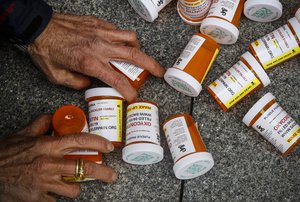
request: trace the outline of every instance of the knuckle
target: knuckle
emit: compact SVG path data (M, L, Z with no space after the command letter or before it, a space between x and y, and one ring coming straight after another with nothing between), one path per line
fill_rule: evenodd
M88 136L86 135L72 135L73 141L76 143L74 144L85 146L83 145L88 145L89 141L90 141Z
M138 58L139 53L139 49L132 47L131 47L129 51L129 58L132 60L134 60Z
M114 79L113 84L113 86L117 88L124 86L125 86L127 81L125 77L124 79L124 76L123 76L119 74L120 75L116 75L118 76Z
M32 166L34 171L36 171L38 173L43 173L43 172L48 170L49 168L50 161L49 160L46 156L41 156L43 157L39 157L34 160Z

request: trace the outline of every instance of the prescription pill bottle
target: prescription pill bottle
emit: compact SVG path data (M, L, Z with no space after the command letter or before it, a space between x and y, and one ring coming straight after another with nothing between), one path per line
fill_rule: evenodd
M85 114L81 109L75 106L70 105L66 105L58 109L54 114L52 120L53 129L56 136L71 135L82 133L89 133L88 126ZM102 154L96 151L88 150L78 150L80 151L71 152L64 156L65 159L74 160L81 159L91 161L93 161L98 164L102 164ZM89 178L82 180L77 180L74 176L68 177L64 176L63 179L69 182L78 182L90 180L94 179Z
M188 114L180 114L172 117L165 121L163 125L163 128L168 144L174 163L173 169L176 177L183 180L190 179L197 177L204 174L210 170L214 166L214 161L212 155L206 151L206 148L198 130L197 126L192 117Z
M214 39L217 43L222 44L235 44L239 36L239 32L238 28L244 4L244 0L214 0L211 6L207 16L203 21L200 28L201 33L209 36Z
M137 13L145 20L149 22L153 22L157 17L158 19L158 14L165 6L169 4L172 0L128 0L130 4Z
M191 39L173 66L166 71L164 78L168 84L178 91L186 95L193 97L197 97L202 89L201 85L205 78L220 50L220 46L213 40L211 38L197 32Z
M126 134L126 145L123 149L123 160L128 163L132 164L141 165L145 165L152 164L160 162L163 158L163 149L160 145L160 136L159 115L159 111L158 107L155 103L147 101L137 101L130 104L127 108Z
M179 15L184 22L190 25L197 26L199 26L204 18L205 18L208 12L212 2L212 0L178 0L177 4L177 8Z
M208 86L208 91L213 97L219 105L225 112L239 102L244 98L250 94L263 87L267 86L271 83L268 76L263 68L249 52L247 52L241 56L241 60L238 62L226 72L218 79Z
M149 76L149 72L136 66L135 65L120 61L112 61L110 62L114 69L119 72L126 76L131 85L136 89L139 89Z
M290 115L284 110L279 105L275 100L275 97L270 93L268 93L260 99L248 112L243 119L243 121L248 127L251 126L272 144L284 155L287 156L300 142L300 127Z
M124 99L121 94L112 88L106 87L102 87L98 88L94 88L90 89L85 92L85 98L88 102L89 110L89 127L90 133L98 135L103 137L112 142L115 147L118 148L122 146L122 131L123 109L123 105Z
M247 0L244 7L244 14L248 19L259 22L270 22L274 21L278 19L282 16L282 11L283 7L279 0Z
M300 45L300 22L294 17L289 19L287 24L283 26L250 44L249 48L251 52L266 70L267 69L279 64L299 54L300 50L299 43Z

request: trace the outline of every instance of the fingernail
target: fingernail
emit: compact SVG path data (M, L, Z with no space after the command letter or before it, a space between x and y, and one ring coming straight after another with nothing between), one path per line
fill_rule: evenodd
M110 152L114 150L114 145L112 143L108 143L110 144L107 144L107 150Z

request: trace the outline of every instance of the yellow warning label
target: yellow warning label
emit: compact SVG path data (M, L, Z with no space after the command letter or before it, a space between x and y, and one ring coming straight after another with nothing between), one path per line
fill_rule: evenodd
M298 140L300 133L300 127L298 127L294 133L287 139L287 143L295 142L296 141L292 141L295 140L297 138Z
M116 105L117 103L117 123L118 141L120 141L121 143L122 139L122 116L123 108L123 104L121 100L117 100Z

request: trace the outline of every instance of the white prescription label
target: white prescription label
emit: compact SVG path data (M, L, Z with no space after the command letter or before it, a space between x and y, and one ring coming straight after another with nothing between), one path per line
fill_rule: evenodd
M258 86L261 84L260 80L256 77L254 73L241 61L237 63L231 68L226 72L218 79L209 86L209 87L221 101L228 109L238 102L239 101Z
M125 62L117 61L111 61L110 63L114 66L129 78L130 80L135 81L144 70L132 64L130 64Z
M150 142L155 144L160 145L160 141L159 120L159 114L157 106L154 105L149 103L140 102L138 103L134 103L128 106L127 111L126 137L126 144L129 144L135 142L142 142L140 141Z
M177 60L173 66L175 68L182 70L184 70L186 66L187 66L190 61L201 47L205 41L206 39L200 36L196 35L194 35L189 42Z
M292 118L276 103L274 103L253 125L252 127L268 140L271 143L283 153L284 153L299 139L300 135L300 128L293 118Z
M165 6L171 2L173 0L151 0L155 6L158 10L158 11L162 10Z
M180 11L184 16L185 17L189 18L189 19L197 21L197 20L201 20L205 17L209 10L212 0L198 0L190 2L190 1L183 0L179 0L179 5Z
M211 7L207 16L213 16L222 18L230 22L232 22L233 19L237 9L240 2L240 0L214 0L214 1Z
M121 100L108 99L106 100L98 100L90 102L89 103L89 125L90 133L101 136L111 141L121 142L122 140L122 112L123 104Z
M174 162L178 161L180 158L186 155L196 152L196 150L192 141L185 118L183 117L180 117L173 119L166 123L163 128L171 153Z
M298 44L292 32L288 26L289 25L285 25L258 40L257 40L251 44L251 45L256 53L260 61L263 65L265 69L267 69L294 56L300 52Z

